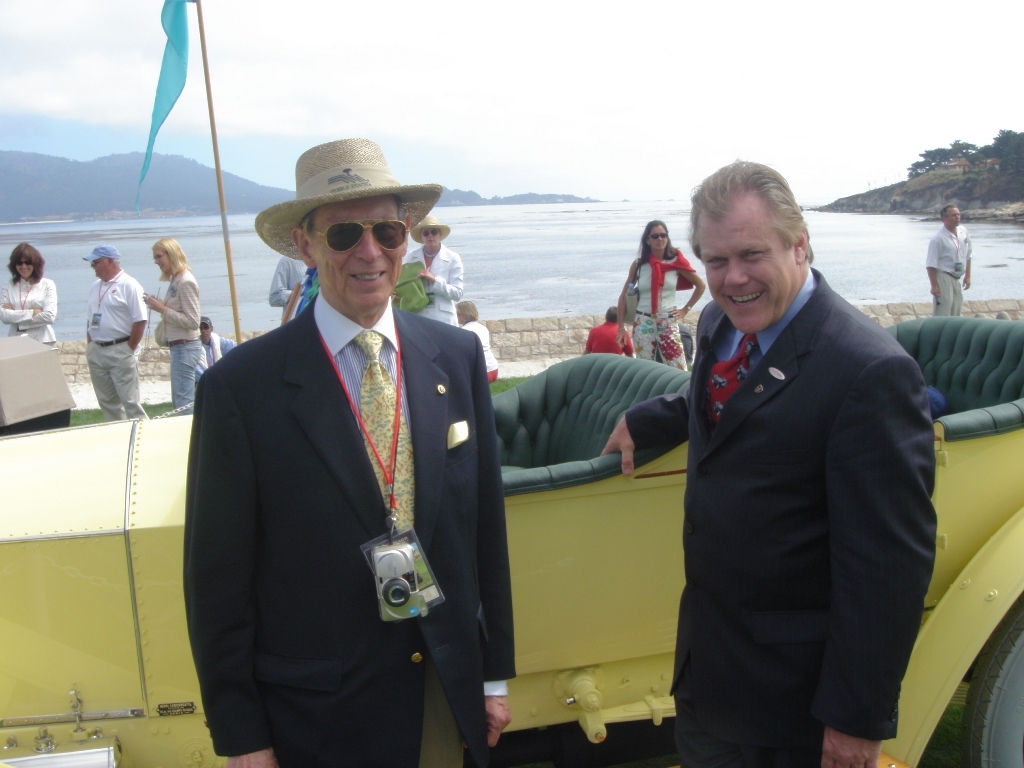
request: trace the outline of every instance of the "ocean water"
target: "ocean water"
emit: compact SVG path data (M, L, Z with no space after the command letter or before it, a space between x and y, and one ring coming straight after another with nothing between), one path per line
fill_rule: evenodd
M466 298L476 302L483 319L556 315L599 314L616 301L646 222L655 218L665 220L676 245L689 254L686 238L689 213L682 203L662 202L605 203L441 208L435 212L453 229L445 244L462 255L466 271ZM98 243L113 243L123 255L122 267L152 293L166 289L151 258L151 245L161 237L174 237L182 244L200 285L202 310L222 333L232 331L230 299L219 217L202 217L0 225L0 256L5 267L11 250L20 241L31 241L46 258L46 276L56 281L60 305L55 329L60 340L84 338L88 289L95 277L84 257ZM816 265L835 290L852 302L930 302L924 264L927 243L941 223L920 217L825 213L810 211L806 214ZM1024 298L1024 227L1005 224L969 223L974 249L973 285L965 299ZM267 305L270 281L279 257L254 234L252 214L228 217L242 330L271 329L279 323L280 310ZM690 260L703 276L699 261Z

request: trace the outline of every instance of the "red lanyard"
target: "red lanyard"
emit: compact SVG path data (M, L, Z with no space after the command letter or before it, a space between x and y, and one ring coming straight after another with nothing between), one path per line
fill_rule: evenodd
M27 293L22 292L22 287L24 286L19 285L19 295L21 310L25 310L25 306L27 299L30 295L33 287L31 284L28 284L29 290ZM22 280L23 283L27 283L27 281Z
M107 284L107 290L103 292L102 284L98 290L99 299L97 307L97 312L102 312L102 306L104 298L109 292L116 282L117 283L121 274L123 274L123 270L118 272L114 279Z
M397 447L400 427L402 383L401 350L396 329L396 405L391 446L391 455L390 468L386 466L365 424L360 411L346 385L337 361L321 335L320 339L325 352L330 361L366 441L369 445L384 477L389 497L389 509L393 516L397 509L394 488L395 469L397 461Z

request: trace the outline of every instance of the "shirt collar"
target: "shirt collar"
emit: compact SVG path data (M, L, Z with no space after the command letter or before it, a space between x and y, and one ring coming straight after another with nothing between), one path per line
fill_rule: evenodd
M314 319L320 334L332 355L336 356L361 332L365 329L333 308L329 303L318 296L313 306ZM395 327L393 310L389 299L386 309L380 319L369 329L380 333L395 347L397 347L397 335Z
M766 354L773 344L796 315L806 304L813 294L816 287L816 282L813 272L808 268L808 274L803 285L792 303L782 317L772 325L757 333L758 344L762 354Z

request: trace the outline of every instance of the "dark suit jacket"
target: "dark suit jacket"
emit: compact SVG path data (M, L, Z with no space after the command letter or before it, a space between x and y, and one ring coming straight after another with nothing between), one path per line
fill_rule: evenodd
M820 748L824 724L861 738L883 739L895 736L899 687L917 634L934 558L935 514L930 499L934 478L933 432L922 372L892 337L835 294L817 271L818 288L728 402L713 435L706 414L707 385L716 334L732 328L720 307L709 305L698 322L699 352L687 395L654 399L629 410L626 421L637 447L690 439L683 537L686 575L677 637L676 682L688 656L695 714L706 731L729 742L770 747Z
M487 762L483 682L514 677L512 613L502 485L493 415L482 349L475 334L396 310L395 322L401 343L415 464L415 527L447 601L424 617L392 624L380 620L373 577L359 546L385 532L383 501L360 432L317 331L312 309L289 324L239 347L204 374L197 393L187 484L184 581L189 632L207 719L218 755L238 755L274 746L282 766L417 766L423 711L424 664L411 661L414 653L430 654L470 752L480 766ZM469 441L447 450L448 426L468 421Z

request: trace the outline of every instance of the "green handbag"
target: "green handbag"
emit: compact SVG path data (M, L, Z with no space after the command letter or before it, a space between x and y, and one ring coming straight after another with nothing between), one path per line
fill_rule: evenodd
M408 312L418 312L428 305L429 301L422 281L417 275L426 268L422 262L413 262L403 265L401 274L394 290L394 294L398 299L398 308Z

